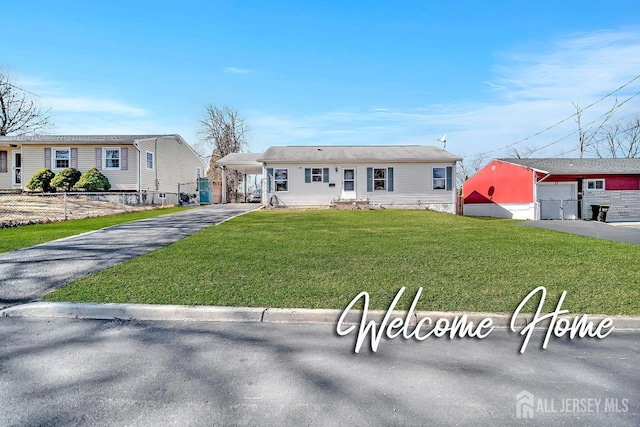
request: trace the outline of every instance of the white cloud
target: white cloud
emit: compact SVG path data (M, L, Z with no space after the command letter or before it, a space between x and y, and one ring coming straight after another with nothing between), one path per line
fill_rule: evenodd
M234 67L226 67L224 70L224 72L234 74L248 74L252 72L251 70Z
M50 97L46 100L51 104L52 110L58 113L72 112L77 113L102 113L117 114L129 116L144 116L147 112L143 109L128 105L119 101L107 99L95 99L83 97Z

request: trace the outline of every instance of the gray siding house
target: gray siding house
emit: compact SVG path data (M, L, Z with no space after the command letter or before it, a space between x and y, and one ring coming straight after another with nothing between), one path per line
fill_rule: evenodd
M151 191L177 193L178 183L193 182L200 176L204 176L206 164L179 135L37 135L35 136L8 136L0 137L0 190L24 190L30 179L39 169L50 168L54 173L68 167L73 167L83 172L95 167L100 170L109 180L113 190L126 191Z
M456 191L455 184L456 164L461 158L436 147L430 146L276 146L257 156L256 163L262 164L263 188L263 205L305 206L327 206L339 201L354 201L365 200L374 205L402 207L427 208L444 212L455 213L456 201ZM219 163L224 164L224 158Z

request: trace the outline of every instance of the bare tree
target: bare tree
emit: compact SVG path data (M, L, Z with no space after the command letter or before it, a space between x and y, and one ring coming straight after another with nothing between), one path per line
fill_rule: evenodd
M486 154L480 153L468 158L465 158L461 161L459 163L456 170L457 172L457 187L461 188L463 183L470 177L476 173L487 163L487 159Z
M517 148L512 146L507 149L506 153L507 157L520 159L530 158L538 149L534 147L523 147Z
M222 182L222 168L217 165L217 161L228 154L241 152L248 147L246 136L248 128L243 119L240 118L237 111L227 106L218 106L210 104L205 106L206 113L205 118L200 121L201 129L199 132L202 142L208 146L211 152L210 169L209 176L216 182ZM237 172L227 174L227 200L229 200L240 183L239 175Z
M36 133L45 129L52 125L52 121L50 115L50 110L41 109L34 100L28 97L26 92L18 88L11 83L8 75L0 69L0 136L13 135L23 135Z
M578 129L578 145L579 157L583 158L584 154L589 151L599 151L597 138L600 133L605 127L613 115L620 106L616 97L616 99L611 109L604 114L603 118L595 128L584 127L582 120L582 112L585 110L580 107L578 103L572 103L576 110L575 119Z
M618 121L603 127L599 132L600 138L597 143L593 148L594 154L599 157L616 158L636 158L640 157L640 116L636 116L624 121Z

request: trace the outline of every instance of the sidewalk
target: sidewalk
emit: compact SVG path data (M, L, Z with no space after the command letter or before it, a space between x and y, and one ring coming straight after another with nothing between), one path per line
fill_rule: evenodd
M256 209L257 205L243 204L213 205L118 225L20 250L6 253L0 255L0 308L16 304L24 303L40 298L51 291L80 278L160 248L189 236L202 229L229 219L246 212Z

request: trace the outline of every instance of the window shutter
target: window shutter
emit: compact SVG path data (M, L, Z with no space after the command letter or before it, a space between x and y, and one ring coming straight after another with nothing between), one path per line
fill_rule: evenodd
M6 151L0 151L0 173L6 173L8 168L7 164L8 152Z
M48 169L51 169L51 148L45 148L44 151L44 157L45 163L44 167Z
M305 168L305 183L311 183L311 168Z
M446 167L446 190L449 191L453 189L453 167Z
M373 190L373 168L369 167L367 169L367 192L372 192Z
M78 167L78 149L76 148L71 148L70 151L70 167L73 168L77 169Z
M387 181L388 191L394 191L394 169L393 167L389 167L388 170L388 177Z
M272 182L274 178L274 172L273 168L267 168L267 193L271 193L272 191Z
M324 183L328 183L329 181L329 168L323 168L323 181Z
M95 165L96 169L101 170L102 170L102 148L96 148L95 151Z
M120 169L123 170L128 170L128 148L126 147L122 147L120 151Z

